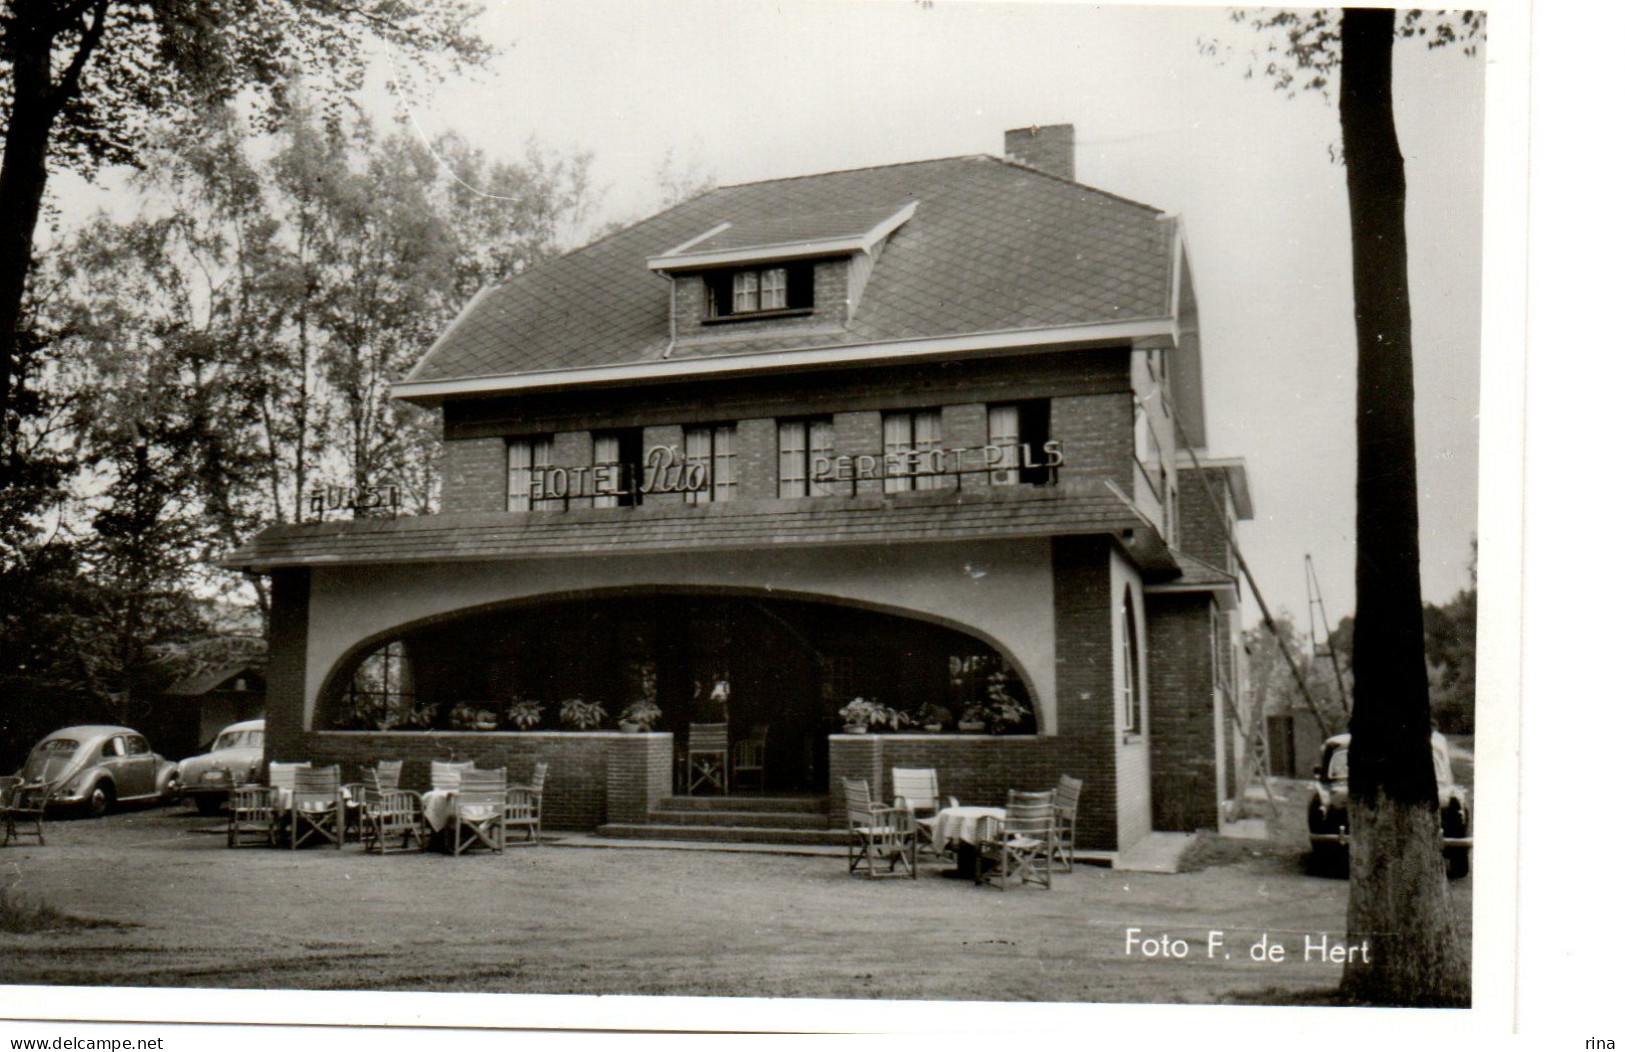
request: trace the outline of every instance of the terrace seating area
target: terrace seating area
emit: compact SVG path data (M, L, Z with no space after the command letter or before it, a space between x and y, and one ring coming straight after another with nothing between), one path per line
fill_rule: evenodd
M537 762L527 783L509 785L506 769L480 770L473 761L432 761L429 791L421 793L399 787L404 761L387 759L363 770L362 782L342 783L338 766L313 767L310 763L269 763L265 783L233 784L227 803L227 847L265 846L296 849L328 845L339 850L356 843L367 853L385 854L439 850L457 857L480 849L500 853L511 843L527 845L542 844L541 816L547 764ZM10 801L6 786L0 782L0 799ZM5 829L10 833L11 813L8 802Z

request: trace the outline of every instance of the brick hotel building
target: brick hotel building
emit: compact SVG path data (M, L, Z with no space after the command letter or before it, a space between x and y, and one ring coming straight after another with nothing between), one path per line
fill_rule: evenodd
M1004 158L962 157L720 187L479 294L393 393L443 414L442 512L272 527L224 561L272 577L267 706L269 757L345 765L406 758L405 785L426 784L429 759L455 757L526 772L535 759L549 762L546 826L652 836L683 820L675 775L689 723L726 716L732 737L767 728L761 799L782 801L798 827L839 824L840 777L859 773L886 794L892 766L935 766L944 791L967 803L1001 803L1007 788L1049 788L1063 772L1084 780L1079 846L1121 852L1150 830L1214 828L1237 769L1231 708L1238 668L1233 520L1252 515L1242 462L1206 455L1198 305L1178 218L1074 181L1071 126L1010 131ZM656 701L663 715L651 733L569 729L558 718L564 699L599 700L613 718L635 696ZM847 733L836 711L854 696L877 700L934 727ZM996 688L1027 713L995 727L958 726ZM758 811L756 837L794 839L760 799L718 806Z

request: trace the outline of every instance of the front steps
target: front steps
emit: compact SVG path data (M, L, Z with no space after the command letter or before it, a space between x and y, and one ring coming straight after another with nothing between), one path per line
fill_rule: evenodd
M597 833L603 837L741 843L808 845L845 845L846 833L829 827L827 798L822 796L769 796L709 795L667 797L652 811L646 823L613 823L600 826Z

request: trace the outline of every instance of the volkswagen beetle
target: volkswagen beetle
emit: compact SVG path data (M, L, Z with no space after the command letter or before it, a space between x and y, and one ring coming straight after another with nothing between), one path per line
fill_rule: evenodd
M48 808L75 807L94 817L104 814L116 803L176 799L179 794L177 765L154 752L143 736L126 726L88 725L65 728L48 735L33 748L19 773L26 784L44 784L49 787Z
M1327 738L1323 745L1321 760L1314 773L1314 792L1308 804L1308 823L1312 853L1317 862L1345 861L1348 842L1348 748L1351 735L1344 733ZM1468 873L1471 844L1469 795L1467 790L1456 783L1450 767L1447 739L1436 731L1432 736L1432 751L1447 871L1452 880Z
M233 784L252 782L263 768L265 720L257 719L231 724L220 731L207 752L181 761L179 768L181 791L192 799L199 813L210 814L218 810L226 799Z

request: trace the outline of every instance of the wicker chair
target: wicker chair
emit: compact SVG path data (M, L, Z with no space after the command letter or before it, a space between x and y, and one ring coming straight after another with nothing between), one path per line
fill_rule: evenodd
M1055 790L1033 793L1011 791L1008 795L1003 824L978 843L975 879L977 883L996 883L1000 890L1006 890L1012 878L1022 885L1033 882L1048 890L1052 885L1052 862L1055 851Z
M44 784L26 784L21 777L0 778L0 846L7 846L14 839L31 836L40 844L44 844L43 829L44 811L51 787Z
M538 844L541 840L541 809L548 764L544 762L536 762L533 768L530 784L508 787L504 812L504 838L507 843Z
M696 789L711 785L725 795L728 791L729 744L727 723L697 724L690 723L687 747L687 792L692 796Z
M425 849L428 839L420 794L388 784L380 771L369 769L365 773L359 833L364 850L381 854ZM394 772L398 780L399 767Z
M462 773L451 821L451 837L454 857L481 845L499 853L505 848L506 769L490 771L469 768Z
M868 782L864 779L842 778L848 829L848 863L849 875L873 878L906 877L917 880L917 831L912 817L905 807L888 808L871 802ZM882 872L878 866L886 862L886 871Z
M1065 872L1073 871L1073 854L1075 849L1077 816L1082 786L1081 780L1064 774L1059 778L1059 786L1055 792L1056 821L1055 832L1055 859Z
M895 768L891 770L894 806L908 810L919 830L918 838L924 850L935 853L930 846L938 813L943 806L959 807L957 798L949 796L945 805L939 790L937 773L934 768Z
M277 789L265 785L243 784L233 786L228 795L227 847L232 848L249 846L255 839L263 838L263 846L275 846L280 835L281 823L277 806Z
M295 849L310 841L330 842L341 850L345 836L345 814L338 766L295 769L292 802L289 812L289 847Z

